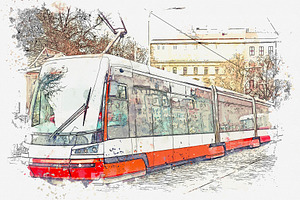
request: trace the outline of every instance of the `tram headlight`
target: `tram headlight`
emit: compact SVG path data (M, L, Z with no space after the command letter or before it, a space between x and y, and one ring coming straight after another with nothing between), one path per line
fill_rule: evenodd
M32 144L33 136L32 134L26 134L24 138L24 142L28 144Z
M74 149L72 150L72 154L93 154L98 152L98 145L92 145L94 146L84 147L86 148Z

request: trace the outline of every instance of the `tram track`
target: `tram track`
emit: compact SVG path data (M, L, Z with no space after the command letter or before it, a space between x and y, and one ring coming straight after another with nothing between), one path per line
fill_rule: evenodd
M192 189L191 189L183 194L187 194L200 189L213 183L223 179L242 170L262 160L263 160L263 158L259 158L251 162L246 165L240 167L231 171L232 172L227 173L224 175L217 177L212 180Z
M202 184L198 186L188 190L189 191L184 192L184 194L192 193L192 192L205 188L205 187L217 182L232 175L240 172L259 162L264 160L267 156L266 155L264 156L260 156L251 161L246 164L241 166L234 169L228 170L230 171L222 175L218 176L207 182L203 183ZM279 135L279 138L278 136L277 140L274 140L265 145L260 147L260 148L264 148L261 150L265 150L271 146L269 145L275 144L278 142L280 142L282 140Z

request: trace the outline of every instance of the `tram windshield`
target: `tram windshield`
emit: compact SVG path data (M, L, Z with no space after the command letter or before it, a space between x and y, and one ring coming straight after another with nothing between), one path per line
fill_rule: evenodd
M31 125L36 133L44 135L47 134L51 135L53 133L63 124L81 107L86 103L88 98L90 89L95 85L99 69L99 59L92 59L82 58L80 59L67 59L49 62L43 66L36 86L31 105ZM89 116L90 109L86 110L88 116L85 121L83 114L79 116L66 127L65 127L63 135L69 134L90 132L91 130L95 130L97 125L98 115ZM98 104L98 113L99 114L100 105Z

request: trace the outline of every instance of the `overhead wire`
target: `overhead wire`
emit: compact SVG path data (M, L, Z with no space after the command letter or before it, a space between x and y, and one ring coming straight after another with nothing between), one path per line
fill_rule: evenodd
M212 52L225 60L230 63L238 67L238 65L228 59L217 52L208 47L198 40L200 40L200 38L195 39L195 38L192 37L186 33L176 27L170 23L160 17L155 14L153 13L155 12L151 12L151 15L155 16L155 17L163 22L176 30L186 36L202 46L208 50Z

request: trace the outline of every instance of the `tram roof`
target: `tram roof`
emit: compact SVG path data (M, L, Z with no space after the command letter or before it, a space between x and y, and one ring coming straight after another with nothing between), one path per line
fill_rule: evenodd
M125 68L127 68L131 66L130 70L132 70L159 77L163 79L168 79L172 81L195 86L207 89L211 90L210 89L210 87L206 87L202 81L198 81L186 76L183 76L170 72L153 67L133 61L120 57L108 54L86 54L84 55L64 56L55 58L51 58L47 60L47 62L70 59L78 59L83 58L100 59L104 57L105 57L109 58L111 66L121 66ZM224 88L218 87L216 87L217 91L223 93L225 93L229 95L248 99L251 99L252 97L248 95L229 90ZM267 101L255 98L256 101L260 103L267 104L270 106L273 104Z
M100 58L105 57L109 58L111 66L121 66L125 68L131 67L130 68L130 70L132 70L147 74L153 75L158 77L167 79L171 80L175 82L179 82L183 84L189 84L200 87L208 89L211 89L208 87L204 86L203 82L195 80L189 77L183 76L170 72L153 67L133 61L127 59L112 55L108 54L88 54L84 55L64 56L61 57L55 58L50 58L47 62L62 60L71 59L89 58L94 59L102 59Z

